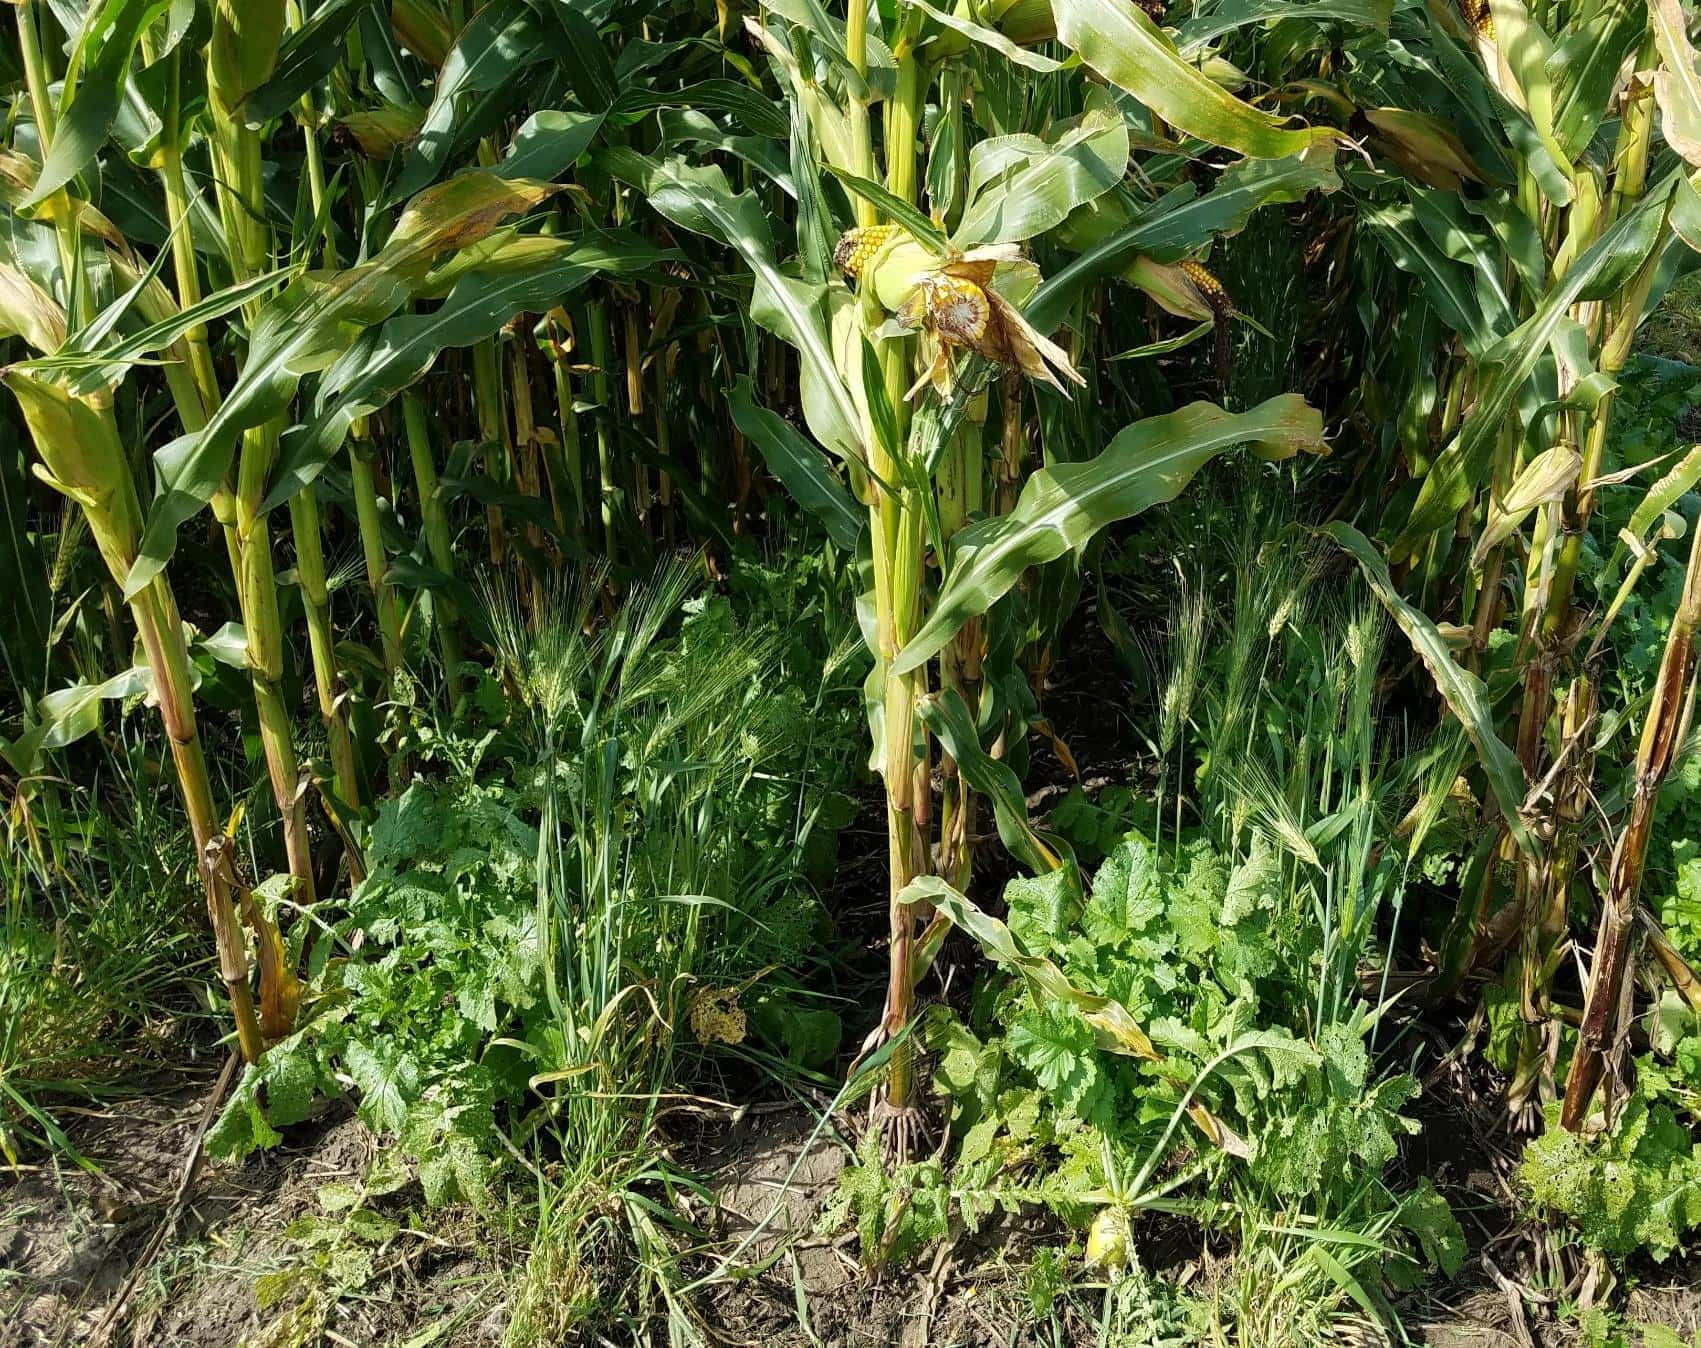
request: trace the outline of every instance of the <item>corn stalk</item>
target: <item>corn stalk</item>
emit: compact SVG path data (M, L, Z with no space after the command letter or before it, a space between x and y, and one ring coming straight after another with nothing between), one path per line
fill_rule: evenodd
M302 900L311 903L315 892L304 786L295 749L293 725L283 698L283 639L269 525L262 507L282 427L275 418L244 430L237 471L234 525L238 555L237 592L247 639L247 658L274 800L280 815L289 870L299 886ZM227 259L238 284L258 276L271 266L271 244L263 192L260 137L247 123L241 103L269 77L284 34L285 6L282 0L250 4L221 0L215 5L208 54L209 143L215 167L215 193L227 243ZM257 302L246 310L251 332L260 312Z
M251 1063L262 1055L266 1040L249 985L247 958L226 869L209 864L226 842L219 827L193 705L191 670L181 621L168 581L158 576L130 598L129 606L152 680L152 691L167 735L203 881L221 976L228 992L242 1055ZM120 585L137 557L142 524L140 503L109 406L97 399L77 399L55 385L15 368L3 378L18 400L40 460L38 475L81 508L109 573ZM258 913L256 936L265 950L275 950L276 932ZM279 1022L295 1008L278 1002L267 1019ZM286 985L274 983L275 995L282 996Z
M1599 636L1592 643L1572 600L1603 477L1617 377L1652 301L1694 190L1668 163L1655 175L1656 89L1682 90L1670 73L1686 60L1659 31L1671 27L1676 3L1525 7L1521 0L1491 0L1424 16L1422 39L1460 92L1452 107L1363 108L1374 131L1369 147L1391 168L1363 207L1373 236L1452 332L1443 364L1446 399L1437 429L1441 449L1407 445L1417 494L1398 514L1391 555L1412 565L1427 604L1452 602L1451 586L1473 639L1467 662L1475 670L1516 592L1518 706L1510 750L1495 736L1485 704L1453 710L1474 717L1484 770L1503 773L1494 793L1501 820L1487 823L1500 839L1461 906L1436 988L1456 989L1469 967L1490 963L1513 936L1519 1004L1525 1024L1507 1096L1509 1115L1529 1122L1540 1099L1553 1097L1552 1050L1567 1014L1553 1002L1553 983L1570 945L1569 918L1598 766L1591 747L1597 721ZM1501 164L1478 163L1447 121L1461 109L1493 109L1474 129ZM1491 932L1495 856L1513 862L1515 882ZM1590 146L1617 113L1610 158L1597 160ZM1509 548L1522 536L1521 569L1508 567ZM1670 98L1663 103L1667 139L1674 125ZM1370 86L1380 99L1400 81Z
M1028 730L1020 709L977 692L988 650L1013 661L1020 643L992 640L1000 600L1107 525L1175 495L1203 462L1236 444L1253 443L1276 456L1320 445L1320 422L1298 398L1277 399L1237 418L1205 403L1127 426L1098 458L1020 476L1030 464L1019 394L1009 389L989 434L987 390L999 369L1064 393L1082 380L1068 354L1046 337L1089 287L1133 269L1144 252L1178 260L1267 204L1334 184L1324 143L1228 97L1178 57L1145 18L1086 4L1065 5L1058 27L1087 63L1136 96L1158 101L1193 133L1280 163L1236 168L1188 221L1141 209L1128 182L1129 129L1111 103L1078 83L1069 90L1074 114L1018 139L1001 171L975 170L977 150L964 143L963 91L977 62L1014 62L1054 71L1059 63L974 20L906 6L879 32L871 9L852 4L843 23L819 15L747 21L786 91L802 279L783 273L756 193L733 190L718 167L620 150L604 161L675 225L733 247L754 279L750 316L797 351L807 438L755 401L753 385L737 381L730 396L735 424L836 542L866 558L868 643L876 662L865 693L887 808L889 966L884 1009L869 1044L898 1039L883 1096L901 1150L917 1096L910 1026L917 984L943 931L941 920L898 897L941 865L954 887L970 883L974 796L994 785L1000 835L1024 839L1028 826L988 745L1003 753ZM1024 248L1055 237L1083 253L1046 287ZM1028 6L994 6L1028 42L1052 35ZM930 214L921 208L923 121L930 106L939 132L927 147ZM800 53L830 52L831 80L809 77ZM934 800L934 737L944 733L945 796ZM1024 860L1043 869L1062 864L1058 852L1022 844ZM831 220L836 183L848 191L850 221ZM927 574L930 551L942 570L937 587ZM976 520L989 499L1006 513ZM1143 44L1158 70L1130 57Z
M1608 1053L1629 1026L1622 1008L1636 927L1636 912L1659 793L1687 729L1694 687L1696 626L1701 619L1701 529L1693 531L1681 598L1667 637L1651 705L1643 722L1625 822L1614 844L1576 1052L1566 1082L1561 1126L1574 1131L1582 1127L1607 1064Z

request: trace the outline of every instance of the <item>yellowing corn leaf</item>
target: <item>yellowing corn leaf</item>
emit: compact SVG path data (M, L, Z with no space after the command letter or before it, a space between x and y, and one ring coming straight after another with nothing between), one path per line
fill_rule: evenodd
M150 511L141 551L126 582L126 596L133 596L166 566L174 550L177 529L209 501L225 476L242 432L284 412L304 375L326 369L364 333L397 312L426 281L431 263L445 251L467 247L497 228L508 216L524 211L560 188L524 180L510 180L485 170L471 170L421 193L406 209L389 241L369 262L339 272L303 275L262 308L249 337L249 350L234 384L204 428L161 447L154 455L160 490Z
M1662 114L1662 130L1667 142L1691 165L1701 167L1701 72L1697 68L1697 54L1689 38L1685 16L1679 0L1649 0L1650 17L1662 63L1654 77L1655 96Z
M938 876L924 876L910 883L897 897L901 904L929 903L977 942L990 959L1026 978L1040 999L1068 1006L1092 1028L1100 1047L1111 1052L1159 1063L1163 1058L1130 1012L1117 1000L1077 989L1051 960L1025 953L1005 924L979 909L974 903Z
M0 332L20 335L30 346L43 353L53 353L64 342L66 335L66 316L61 306L24 272L7 263L0 263Z
M1430 186L1450 191L1457 190L1464 180L1483 182L1485 176L1456 134L1442 122L1423 113L1400 108L1366 108L1363 115L1378 131L1382 149L1412 176Z
M1491 504L1488 520L1473 552L1472 566L1480 567L1489 551L1515 531L1532 510L1545 503L1559 499L1576 479L1582 461L1579 452L1564 446L1556 446L1535 457L1522 470L1502 500Z
M1141 10L1126 0L1053 0L1059 39L1104 78L1135 96L1164 121L1194 137L1257 158L1278 158L1299 152L1315 142L1340 138L1332 128L1296 129L1285 126L1283 120L1235 98L1180 55L1167 35Z

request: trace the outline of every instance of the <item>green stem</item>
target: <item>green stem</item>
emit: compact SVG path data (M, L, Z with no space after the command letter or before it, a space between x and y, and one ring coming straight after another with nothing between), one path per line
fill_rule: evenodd
M916 702L926 690L926 670L899 675L891 671L892 661L920 624L924 558L922 512L902 488L892 492L871 483L876 585L876 613L884 682L883 699L889 866L889 979L884 1029L889 1037L905 1031L914 1010L914 970L912 952L917 914L897 900L904 887L927 869L931 777L926 746L919 758L914 754ZM915 201L917 176L916 149L922 106L921 66L906 42L899 41L895 93L887 104L884 131L887 190L905 201ZM900 438L908 432L906 394L911 380L912 339L887 339L878 346L886 399L896 414ZM912 1042L905 1038L893 1056L886 1087L889 1106L908 1109L915 1094L915 1060ZM870 461L880 482L897 483L901 478L896 461L871 438ZM852 47L853 64L866 59L865 41ZM861 6L852 4L853 21L861 15Z
M298 580L307 621L317 697L328 740L337 795L349 806L358 810L360 802L358 772L345 706L345 689L337 661L328 580L324 562L320 517L314 484L309 484L291 498L290 509ZM305 94L296 108L305 143L310 205L317 217L325 199L325 175L316 129L317 119L311 96ZM291 28L301 26L300 8L291 0L287 12ZM334 245L327 231L325 254L326 266L336 266Z
M348 448L352 490L367 579L379 625L386 694L394 693L397 675L403 667L401 618L396 596L390 581L387 554L383 540L380 501L373 464L374 447L368 433L351 435Z
M560 460L558 477L569 498L559 507L569 539L580 548L584 546L586 504L585 500L583 447L578 415L574 400L570 374L566 360L558 352L552 360L558 419L560 427Z
M455 570L452 549L452 538L441 494L431 444L424 403L417 394L408 391L403 398L404 419L411 461L428 550L435 568L447 576L453 577ZM458 617L453 601L446 595L438 594L433 598L433 612L451 708L459 703L463 686L460 672L462 649L458 629Z
M501 483L507 481L507 466L505 421L502 400L502 384L496 352L496 338L480 340L473 348L474 397L486 474L493 482ZM492 504L487 507L488 548L492 565L500 565L505 554L502 510L499 506Z
M289 505L296 552L296 569L307 621L317 700L326 728L336 791L340 799L354 809L360 808L359 782L351 735L344 715L343 700L345 695L337 665L317 498L310 486L291 497Z
M232 516L238 551L237 592L247 638L248 663L273 794L282 821L286 854L303 903L314 902L315 888L305 807L291 719L283 697L283 641L269 527L262 507L283 423L277 418L243 433ZM234 281L241 282L263 273L270 265L271 241L265 214L261 149L258 136L233 105L241 100L237 90L223 88L218 77L264 77L262 69L277 53L250 50L266 23L245 9L238 18L232 0L220 0L215 7L210 53L224 53L209 64L208 118L219 213L226 233L228 260ZM245 319L251 332L258 318L258 301L245 307Z

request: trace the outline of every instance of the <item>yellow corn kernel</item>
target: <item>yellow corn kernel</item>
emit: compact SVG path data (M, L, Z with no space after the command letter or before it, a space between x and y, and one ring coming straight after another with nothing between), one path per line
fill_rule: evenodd
M990 305L984 291L972 281L942 273L927 277L922 284L928 314L937 333L950 344L973 347L980 343L986 332L990 314Z
M859 279L866 264L888 241L897 231L897 227L890 224L851 228L843 234L835 247L833 257L834 264L846 275L854 280Z
M1188 260L1178 264L1180 269L1194 285L1204 300L1219 318L1227 316L1233 312L1233 302L1226 289L1212 273L1199 263Z
M1492 41L1495 37L1495 28L1491 9L1488 0L1459 0L1461 10L1466 20L1476 32Z

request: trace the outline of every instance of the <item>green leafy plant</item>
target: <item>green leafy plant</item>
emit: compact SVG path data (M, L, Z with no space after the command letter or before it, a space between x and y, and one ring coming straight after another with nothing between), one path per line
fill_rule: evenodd
M368 876L350 897L347 915L316 940L310 1020L243 1079L207 1143L215 1153L234 1157L279 1141L279 1129L307 1117L316 1099L354 1091L361 1118L378 1134L392 1136L417 1168L428 1202L483 1201L489 1157L497 1153L498 1110L507 1115L525 1103L526 1062L513 1045L495 1042L515 1033L522 1042L542 997L542 957L536 929L534 873L538 836L512 790L468 784L437 787L418 782L380 807L367 847Z
M1611 1130L1592 1138L1552 1127L1528 1145L1518 1171L1520 1183L1536 1204L1565 1217L1585 1245L1615 1257L1643 1250L1663 1260L1679 1248L1685 1235L1701 1223L1701 1149L1672 1109L1649 1091L1645 1066L1636 1091L1627 1101Z
M985 1041L963 1026L944 1033L940 1077L962 1131L965 1158L996 1150L1008 1162L1030 1156L1019 1108L1029 1101L1058 1116L1053 1128L1091 1127L1133 1156L1154 1144L1185 1092L1239 1139L1248 1175L1285 1199L1305 1200L1325 1192L1342 1173L1380 1173L1394 1158L1397 1137L1411 1127L1399 1113L1416 1088L1405 1078L1373 1081L1366 1046L1367 1018L1329 1022L1312 1042L1282 1025L1289 1007L1276 980L1283 958L1272 925L1281 872L1263 849L1232 870L1205 840L1194 840L1170 858L1137 834L1125 840L1099 870L1084 900L1070 899L1066 872L1009 886L1010 933L1027 955L1052 959L1068 983L1085 993L1114 999L1147 1029L1162 1059L1148 1062L1105 1051L1079 1012L1019 980L992 1001Z

